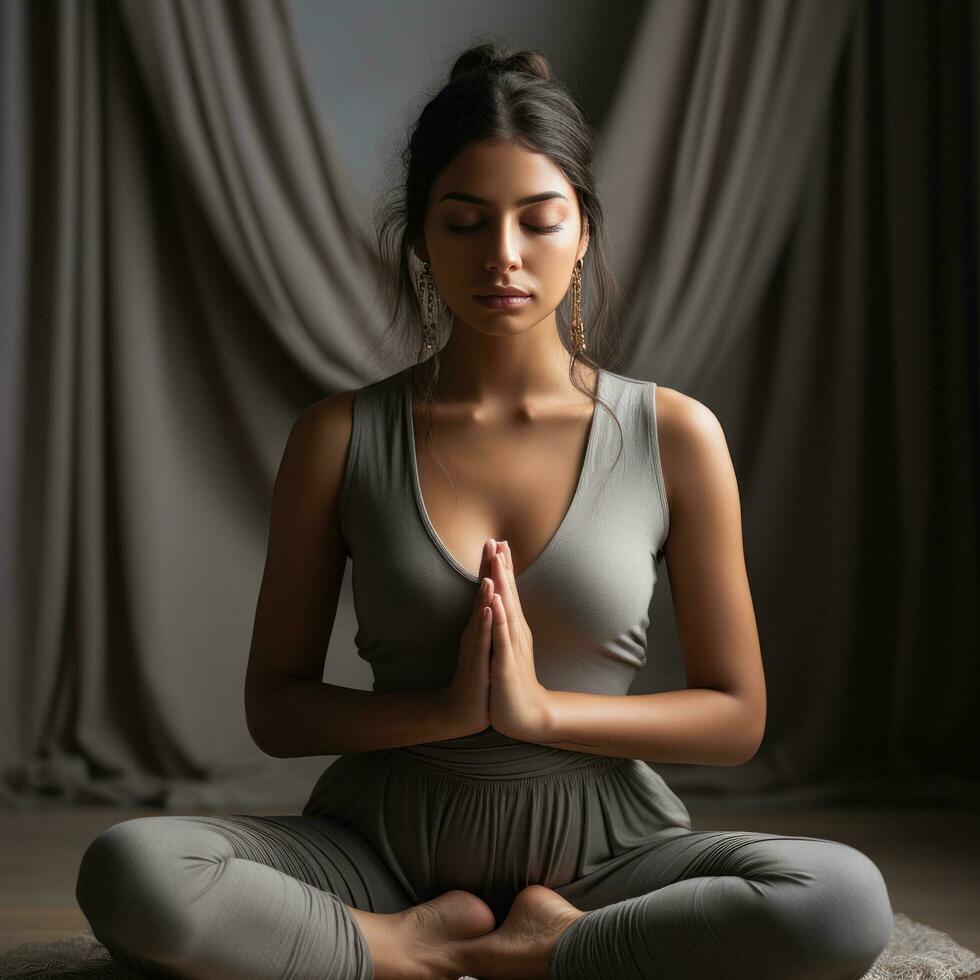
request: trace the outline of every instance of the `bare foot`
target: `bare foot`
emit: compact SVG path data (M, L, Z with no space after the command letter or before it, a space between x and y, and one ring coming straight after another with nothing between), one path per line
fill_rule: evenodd
M354 909L350 909L370 948L374 970L374 980L456 980L464 973L452 951L455 941L465 941L490 933L496 924L492 910L477 895L456 888L426 902L393 914L380 914Z
M452 943L450 962L459 965L465 973L483 980L549 980L548 966L550 955L560 935L585 913L545 886L531 884L517 895L506 918L501 926L489 934Z

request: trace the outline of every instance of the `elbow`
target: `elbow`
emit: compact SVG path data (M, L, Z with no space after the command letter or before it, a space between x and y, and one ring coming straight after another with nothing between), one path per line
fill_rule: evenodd
M756 744L747 750L743 748L735 754L730 748L725 756L719 759L716 763L717 765L734 767L744 764L750 761L757 753L759 746L760 745Z
M275 758L282 757L275 751L268 738L267 733L257 726L251 716L246 713L246 723L248 732L254 744L265 754Z
M748 741L743 743L741 751L736 759L729 764L736 765L740 765L751 761L756 755L761 747L764 736L764 722Z
M731 739L727 748L726 758L722 761L722 765L734 766L741 765L750 761L756 756L763 742L766 722L764 713L760 716L754 709L749 716L740 726L740 737Z
M742 757L737 764L743 764L752 760L757 754L764 740L765 731L767 720L767 700L765 688L763 685L753 696L746 695L742 702L745 719L743 729L745 736L742 743L743 747Z
M734 761L731 765L740 765L750 762L756 755L761 745L761 739L759 742L755 742Z
M252 739L255 745L265 754L273 758L285 758L286 756L275 749L273 745L266 739L259 738L252 734Z
M274 758L280 758L284 757L277 749L273 740L270 736L270 728L267 718L263 722L264 715L255 701L247 692L245 696L245 717L247 730L254 744L264 753Z

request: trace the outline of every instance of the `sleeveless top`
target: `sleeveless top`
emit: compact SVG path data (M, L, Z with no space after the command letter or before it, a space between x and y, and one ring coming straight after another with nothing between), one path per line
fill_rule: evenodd
M600 403L595 404L578 485L562 522L538 556L516 578L524 614L532 634L536 677L546 689L624 696L645 660L649 608L670 523L659 455L655 410L655 383L599 369L597 395L615 411L623 431ZM426 512L420 488L412 416L414 371L413 366L354 391L351 440L338 505L338 520L352 563L352 587L357 626L355 639L358 655L372 666L374 691L417 690L448 686L455 673L461 634L470 616L479 579L458 563L441 541ZM405 748L414 755L442 757L465 749L476 768L485 757L499 763L501 750L515 761L515 770L527 771L526 760L533 756L552 766L556 756L593 757L569 750L515 740L489 727L477 734Z

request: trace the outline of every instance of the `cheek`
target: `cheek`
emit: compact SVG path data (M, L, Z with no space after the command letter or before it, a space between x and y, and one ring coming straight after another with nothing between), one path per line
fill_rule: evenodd
M546 293L557 302L571 286L572 271L575 260L575 247L562 249L558 251L545 262L540 264L536 277L542 294Z
M464 290L467 284L473 280L473 272L474 260L466 255L462 249L448 247L441 247L438 252L433 249L433 257L437 260L439 272L437 282L441 291L452 293Z
M570 228L566 231L557 233L549 244L549 247L541 252L542 269L546 272L550 280L570 282L571 278L571 271L575 262L579 246L579 240L574 228Z

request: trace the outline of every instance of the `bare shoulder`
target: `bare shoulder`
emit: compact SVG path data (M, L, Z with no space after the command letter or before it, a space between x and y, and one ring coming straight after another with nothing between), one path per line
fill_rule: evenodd
M292 523L301 513L323 520L333 513L345 471L352 430L352 407L355 390L334 393L309 405L294 419L286 441L278 471L273 496L274 514L287 515Z
M655 388L657 432L665 489L671 509L681 501L686 490L705 485L712 477L716 478L731 471L731 459L726 437L719 419L709 407L687 394L658 384Z
M291 437L333 455L346 453L352 430L354 397L360 391L384 384L390 384L398 380L395 374L368 383L359 388L339 391L324 397L309 405L295 420Z
M351 389L331 394L309 405L295 420L291 436L319 446L345 444L349 439L352 423L353 399L357 389Z

